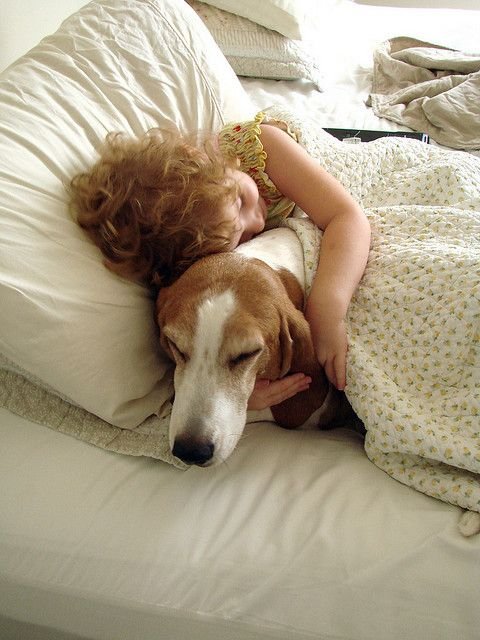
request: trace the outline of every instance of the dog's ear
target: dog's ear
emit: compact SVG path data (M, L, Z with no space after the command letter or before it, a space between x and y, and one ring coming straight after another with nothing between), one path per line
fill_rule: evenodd
M292 363L293 351L293 341L290 330L290 324L288 320L288 314L281 312L279 343L280 351L280 370L279 377L282 378L290 371Z
M309 325L303 313L293 306L289 300L283 300L281 306L277 307L280 317L279 340L279 365L278 374L280 378L289 373L301 372L306 373L317 368L318 364L314 352Z
M287 428L296 428L302 425L323 403L329 390L329 384L324 371L316 359L309 326L303 314L299 310L291 308L282 320L281 340L282 350L282 374L301 372L311 377L312 381L308 389L270 408L276 422L280 425Z
M313 369L316 369L318 364L315 357L309 325L304 316L298 309L292 309L282 314L280 334L281 360L281 378L288 373L302 372L307 373Z
M311 343L310 330L303 314L304 293L296 277L286 269L279 269L276 273L282 283L288 298L282 301L278 309L281 318L279 342L281 355L280 370L280 378L290 371L294 372L304 370L296 368L297 362L302 363Z
M291 272L284 268L281 268L276 272L282 283L288 296L296 309L303 310L304 302L304 293L300 284L295 276Z

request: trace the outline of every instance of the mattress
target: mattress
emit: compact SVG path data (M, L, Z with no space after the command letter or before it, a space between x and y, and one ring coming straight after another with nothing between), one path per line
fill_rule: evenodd
M478 600L480 535L465 539L457 529L462 510L397 483L367 459L360 434L342 428L326 432L284 430L265 422L249 424L234 454L220 467L181 470L152 457L125 455L74 438L0 407L0 637L4 640L119 640L304 640L415 640L422 638L474 640L480 627ZM402 32L433 41L445 40L445 24L456 23L447 38L473 47L478 40L479 12L420 9L412 10L348 4L338 3L338 56L330 67L328 86L321 92L306 80L280 81L242 77L241 82L256 109L275 104L303 113L316 114L325 127L392 129L392 123L376 118L364 104L371 72L370 54L375 43ZM156 2L94 2L75 24L85 25L98 8L110 12L115 5L144 12ZM150 99L135 111L135 127L150 124L155 114ZM93 108L89 144L105 130L101 111ZM103 76L110 92L95 97L115 112L114 77ZM146 54L121 40L123 49L143 60L150 74ZM128 100L139 103L122 91L121 105L128 111ZM85 52L81 42L72 36L73 48ZM67 159L74 155L75 145L69 142ZM175 9L175 0L163 3Z

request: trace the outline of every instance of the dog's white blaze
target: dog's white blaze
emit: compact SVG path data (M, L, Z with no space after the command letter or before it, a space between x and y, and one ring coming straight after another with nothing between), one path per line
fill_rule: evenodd
M236 305L235 297L231 290L227 290L223 292L205 300L199 307L198 311L197 324L194 340L193 356L194 362L192 368L207 368L215 362L223 340L224 327L226 322L233 312Z
M199 306L191 356L181 376L176 375L175 382L177 398L173 408L170 426L170 438L171 444L177 433L182 431L189 418L193 415L200 415L209 420L211 424L211 436L215 437L218 426L232 418L232 405L219 389L219 378L223 373L223 369L218 367L218 355L222 344L225 324L237 305L232 290L227 290L203 301Z

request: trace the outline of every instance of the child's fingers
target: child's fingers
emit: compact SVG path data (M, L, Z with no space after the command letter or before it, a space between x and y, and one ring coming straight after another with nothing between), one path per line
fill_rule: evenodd
M308 389L311 381L310 377L306 376L302 373L296 373L276 381L270 381L263 379L258 380L248 402L248 409L259 410L264 409L280 403L302 391Z
M271 383L269 389L269 407L280 403L309 388L311 378L301 373L299 374L293 374L282 379Z

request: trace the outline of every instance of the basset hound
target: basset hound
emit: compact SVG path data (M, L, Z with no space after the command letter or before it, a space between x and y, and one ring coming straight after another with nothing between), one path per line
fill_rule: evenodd
M278 379L290 373L301 372L313 378L309 389L267 410L267 416L285 428L330 427L352 418L353 412L344 395L331 386L315 356L308 324L302 312L304 299L304 274L302 249L295 233L286 227L263 233L233 252L211 255L196 262L174 284L160 291L157 301L157 318L162 346L175 363L174 382L175 394L170 423L170 445L174 455L189 465L211 466L225 461L233 451L243 432L247 419L247 403L257 378Z

